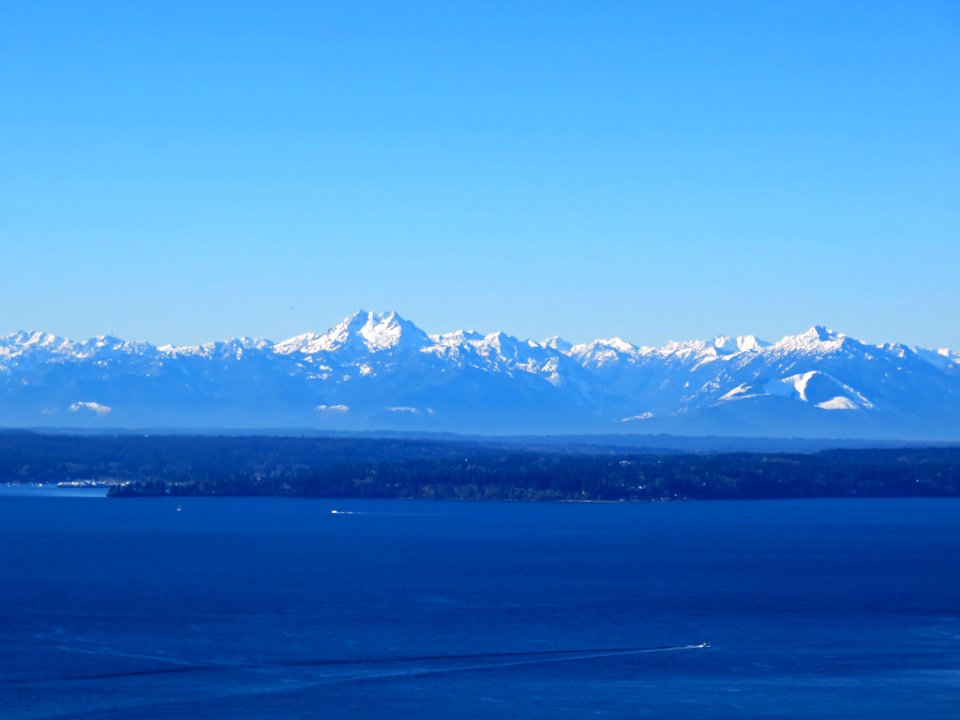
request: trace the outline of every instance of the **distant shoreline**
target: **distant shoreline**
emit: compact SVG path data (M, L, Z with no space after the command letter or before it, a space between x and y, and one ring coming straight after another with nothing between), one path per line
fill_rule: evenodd
M0 482L33 482L105 488L110 497L272 496L291 497L599 502L840 497L960 497L960 448L941 447L827 450L813 453L691 453L642 451L626 448L359 438L328 438L171 436L76 436L0 433Z

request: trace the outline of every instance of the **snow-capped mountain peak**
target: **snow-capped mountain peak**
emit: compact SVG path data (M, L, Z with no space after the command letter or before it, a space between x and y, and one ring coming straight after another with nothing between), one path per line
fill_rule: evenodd
M324 336L314 332L307 332L292 337L277 343L273 347L274 353L285 355L296 353L311 354L320 351L319 343Z
M545 347L563 354L567 354L571 351L573 344L557 336L553 336L543 341L542 345Z
M417 326L401 317L398 313L392 311L383 314L368 313L366 321L359 332L364 339L369 350L374 351L387 350L399 346L402 342L411 347L418 349L431 343L429 336Z
M781 350L821 353L841 348L848 338L845 334L837 332L820 325L816 325L801 334L785 337L773 346Z
M625 358L632 357L637 351L636 347L618 337L608 339L597 339L591 342L578 344L571 347L567 354L578 359L585 364L599 365L608 364L612 362L618 362Z
M21 331L0 339L0 346L5 347L10 354L34 351L63 352L69 352L73 349L74 343L67 339L56 335L36 330Z
M403 318L396 311L377 313L360 310L345 319L323 334L305 333L276 344L273 349L280 354L300 353L307 355L335 352L345 349L362 350L376 352L395 349L402 344L418 349L431 343L430 338L417 326Z
M602 341L599 341L618 352L627 354L635 352L636 349L634 345L616 336Z
M714 340L713 345L720 354L731 354L741 352L757 352L771 344L759 339L753 335L732 337L728 336L719 336Z

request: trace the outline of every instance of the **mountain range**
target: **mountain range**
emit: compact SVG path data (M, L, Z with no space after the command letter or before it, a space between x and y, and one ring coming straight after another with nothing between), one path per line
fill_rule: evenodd
M671 343L658 347L637 346L616 337L575 345L556 337L542 341L522 340L501 332L486 334L464 331L430 335L395 312L377 313L359 311L324 333L305 333L280 342L241 338L195 346L160 346L105 336L77 342L36 330L0 337L0 425L9 427L124 428L278 428L437 431L489 434L610 433L661 433L788 437L960 440L960 354L946 349L933 350L892 343L872 345L819 326L772 343L748 336Z

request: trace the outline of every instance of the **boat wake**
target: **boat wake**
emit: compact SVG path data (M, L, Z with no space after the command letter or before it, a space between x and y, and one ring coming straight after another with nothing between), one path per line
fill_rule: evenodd
M459 660L488 660L488 662L475 662L463 665L393 669L329 678L328 683L355 683L372 682L400 678L425 677L458 673L478 672L508 668L564 663L643 654L677 652L704 649L710 647L709 643L675 646L573 650L502 653L435 657L416 659L408 659L401 662L427 662L436 661L453 662Z
M650 647L582 648L572 649L352 658L271 658L197 659L142 653L80 641L70 643L61 629L46 635L60 650L149 661L162 664L107 673L49 677L29 683L18 682L18 687L44 685L48 683L110 681L126 678L137 678L139 683L154 675L160 689L166 687L164 677L196 673L206 702L218 702L250 696L284 695L319 688L392 681L409 678L421 678L559 663L586 662L601 659L645 654L690 652L710 647L708 643ZM132 696L120 702L113 698L108 708L96 703L63 715L47 716L49 720L86 720L103 717L137 716L143 713L180 713L190 708L196 698L166 696L166 700L159 701ZM215 682L199 679L214 673L224 676Z
M324 668L327 675L315 679L317 684L365 682L402 677L417 677L457 673L478 672L503 668L563 663L633 655L690 651L709 648L709 643L670 646L591 648L502 652L344 658L268 658L225 660L220 659L190 660L169 655L140 653L84 642L67 643L58 633L56 648L65 652L133 659L159 663L163 666L122 670L106 673L46 678L52 681L101 680L154 675L246 671L276 673L286 670Z

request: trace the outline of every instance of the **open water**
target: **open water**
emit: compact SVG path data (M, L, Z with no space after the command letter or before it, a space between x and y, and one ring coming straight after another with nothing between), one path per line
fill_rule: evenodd
M234 718L960 718L960 501L935 499L694 502L651 504L548 504L260 499L183 499L134 499L104 499L101 492L0 488L0 715L6 720L33 718Z

